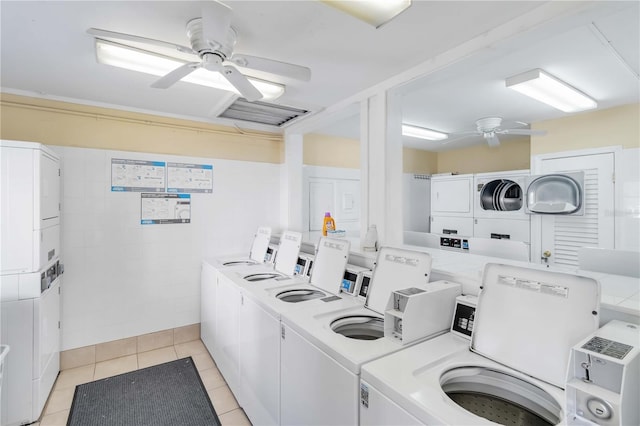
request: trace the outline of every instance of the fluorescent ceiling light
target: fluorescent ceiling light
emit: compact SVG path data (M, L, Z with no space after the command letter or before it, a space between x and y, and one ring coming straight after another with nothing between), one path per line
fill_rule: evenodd
M419 127L403 124L402 127L402 135L417 138L431 140L442 140L448 138L447 134L430 129Z
M411 5L411 0L320 0L324 3L353 16L358 19L370 24L377 28L389 21L406 9Z
M597 102L588 96L555 77L540 69L535 69L530 71L511 77L506 80L506 87L513 89L528 96L565 112L575 112L597 108Z
M158 76L163 76L187 62L139 49L99 39L96 39L96 53L98 62L104 64ZM185 77L181 81L233 92L240 94L220 73L207 70L203 68L199 68ZM281 85L251 77L247 77L252 84L263 94L263 100L272 100L281 96L284 92L285 88Z

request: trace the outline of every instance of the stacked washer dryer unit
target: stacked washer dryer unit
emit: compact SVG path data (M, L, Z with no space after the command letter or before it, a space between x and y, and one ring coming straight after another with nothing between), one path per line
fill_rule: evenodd
M473 237L500 239L506 239L525 242L528 246L530 242L530 217L525 210L525 200L529 170L521 170L508 172L475 174L474 179L474 224Z
M2 377L2 403L0 423L4 425L25 424L36 421L40 415L59 371L60 331L60 298L61 268L59 263L60 247L60 158L52 151L39 143L0 141L1 198L1 279L2 344L11 346L11 350L5 360Z
M564 391L571 347L599 328L600 283L591 278L542 270L487 263L474 317L470 343L450 333L365 365L362 372L362 385L369 393L368 407L361 405L361 425L379 425L376 413L394 411L405 424L485 424L489 421L501 424L532 424L555 425L567 422ZM470 319L456 312L454 323L469 325Z
M431 257L427 253L384 247L379 251L364 306L339 307L324 306L312 311L298 309L282 313L281 354L281 425L351 425L358 424L359 369L364 363L400 350L416 342L444 332L448 327L456 296L460 294L460 285L443 281L428 283L431 267ZM412 321L417 311L418 322Z
M455 175L445 174L447 175L434 175L431 179L431 233L440 234L440 248L459 250L468 250L468 238L473 236L474 225L473 220L474 211L473 196L473 174Z

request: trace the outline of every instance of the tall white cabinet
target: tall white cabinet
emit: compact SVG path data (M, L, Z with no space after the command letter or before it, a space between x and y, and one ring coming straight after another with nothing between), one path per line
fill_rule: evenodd
M36 421L39 417L59 371L61 270L59 262L60 248L60 157L47 147L36 143L12 141L0 141L1 207L0 219L2 252L0 281L1 291L1 343L11 348L3 366L0 421L2 425L26 424Z

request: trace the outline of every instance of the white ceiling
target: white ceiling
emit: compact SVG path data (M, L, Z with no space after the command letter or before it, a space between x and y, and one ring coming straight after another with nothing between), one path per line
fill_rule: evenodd
M233 9L232 23L238 32L237 52L304 65L312 69L312 79L308 83L280 80L287 86L285 95L275 102L316 112L344 100L537 7L546 2L500 1L415 1L411 7L391 22L377 29L316 1L229 1L224 2ZM185 27L187 21L200 15L200 2L134 1L3 1L1 5L0 43L0 86L6 92L135 110L226 124L233 124L217 117L216 106L229 100L229 92L179 82L167 90L149 88L156 77L99 64L95 60L94 39L85 32L90 26L188 45ZM640 15L637 2L607 2L565 24L555 24L486 50L456 65L402 87L404 121L449 132L474 129L474 119L489 115L502 115L506 121L533 121L560 116L556 112L504 89L504 78L532 68L542 68L570 82L599 101L601 108L639 101L638 80L593 34L585 25L593 20L637 75L638 65ZM448 148L483 142L471 138L449 144ZM357 116L339 132L345 135L357 127ZM404 142L423 149L440 149L411 141ZM262 128L239 122L240 127Z

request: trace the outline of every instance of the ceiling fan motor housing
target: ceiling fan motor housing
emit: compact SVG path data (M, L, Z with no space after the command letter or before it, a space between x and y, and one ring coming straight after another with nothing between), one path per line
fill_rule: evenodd
M217 40L206 40L203 31L202 18L194 18L188 22L186 27L188 36L193 50L198 53L200 57L204 59L204 55L208 53L213 53L218 55L224 60L231 57L237 38L237 33L233 27L229 27L226 35L226 39L221 41Z
M484 133L491 133L495 132L495 130L499 128L502 122L502 117L486 117L476 120L477 131Z

